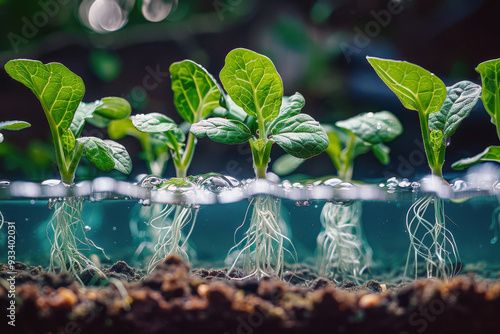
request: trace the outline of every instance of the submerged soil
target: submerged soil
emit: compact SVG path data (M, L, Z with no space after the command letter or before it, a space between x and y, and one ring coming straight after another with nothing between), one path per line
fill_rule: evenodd
M29 267L17 262L15 276L16 298L15 327L8 325L10 300L7 279L11 278L5 265L0 265L0 333L216 333L221 334L282 333L500 333L500 280L477 278L473 274L461 275L449 282L436 279L425 279L406 284L386 283L370 280L361 285L346 280L339 285L327 279L311 276L306 279L295 280L296 274L285 278L285 282L277 279L247 280L227 279L225 271L201 269L193 271L177 257L169 256L147 278L144 272L130 267L124 261L104 270L108 280L93 283L102 285L83 287L70 276L64 273L56 275L43 271L41 267Z

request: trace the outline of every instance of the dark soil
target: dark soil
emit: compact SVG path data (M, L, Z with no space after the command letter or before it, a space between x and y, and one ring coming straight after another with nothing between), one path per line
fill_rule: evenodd
M28 267L21 263L16 264L16 298L15 327L9 326L8 309L10 301L7 281L10 277L6 266L0 264L0 333L216 333L220 334L283 333L500 333L500 280L477 278L472 274L459 276L450 282L434 279L419 280L409 284L383 284L371 279L361 286L346 280L338 285L324 278L315 278L295 284L274 279L252 280L228 280L224 271L201 269L191 272L189 267L175 256L170 256L147 277L144 272L130 267L124 262L119 262L105 270L108 280L96 282L102 286L82 287L71 276L64 274L55 275L43 271L41 267Z

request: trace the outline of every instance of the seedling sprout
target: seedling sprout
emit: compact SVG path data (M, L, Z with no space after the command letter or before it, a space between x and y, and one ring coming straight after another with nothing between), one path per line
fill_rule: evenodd
M481 95L481 87L469 81L461 81L450 87L446 87L444 83L436 76L428 71L416 65L406 62L366 57L379 76L396 95L405 107L418 112L426 156L433 176L432 182L439 182L447 185L442 173L447 143L463 119L467 117ZM422 257L425 261L427 277L435 276L448 279L454 276L459 269L460 259L453 235L445 226L444 200L436 196L429 195L416 202L410 207L406 219L406 223L410 238L410 248L405 273L408 269L410 254L414 254L415 276L418 272L418 258ZM424 217L430 203L434 203L434 224Z

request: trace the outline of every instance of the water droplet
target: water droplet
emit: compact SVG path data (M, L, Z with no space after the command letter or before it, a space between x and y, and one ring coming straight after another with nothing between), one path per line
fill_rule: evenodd
M293 187L292 183L288 180L286 180L282 182L282 184L283 188L287 189L291 189Z
M366 116L369 117L373 117L374 115L374 113L372 112L368 112Z
M30 204L33 205L35 204L35 200L33 198L31 201L30 199Z
M399 182L398 186L402 188L407 188L411 186L411 184L407 178L404 178L403 180Z
M449 137L445 139L445 146L448 147L451 143L451 137Z
M149 199L143 199L141 204L144 206L150 206L151 204L151 200Z
M11 182L12 181L6 180L0 180L0 187L6 187L10 186Z
M61 182L60 180L56 179L49 179L44 181L40 184L43 186L56 186L60 184Z
M173 7L177 4L177 0L143 0L141 9L144 16L147 20L153 22L157 22L161 21L167 17L171 12Z
M327 180L322 183L327 186L336 186L336 185L341 183L343 181L337 178L332 178Z
M85 230L88 231L92 230L91 229L91 227L89 226L85 226Z
M112 229L114 230L112 231L117 231L115 230L117 229L115 225Z
M453 183L452 187L454 191L459 191L466 190L468 186L467 184L468 183L463 180L457 180Z

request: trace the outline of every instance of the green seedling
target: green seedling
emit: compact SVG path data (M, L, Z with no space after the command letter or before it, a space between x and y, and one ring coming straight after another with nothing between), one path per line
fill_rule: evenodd
M330 277L340 282L346 277L359 283L361 275L371 263L372 251L363 234L361 223L361 202L356 201L352 202L327 202L322 209L320 220L323 228L317 239L318 272L321 276ZM387 110L375 113L364 113L345 120L336 122L335 127L325 126L329 139L329 145L325 151L330 157L340 179L349 183L352 179L354 160L359 155L372 151L382 164L387 165L390 161L389 154L390 150L384 143L393 140L402 133L403 129L398 119ZM285 171L290 173L305 161L284 155L273 164L273 170Z
M485 108L491 118L491 122L496 126L498 138L500 139L500 59L495 59L480 63L475 70L481 75L482 83L482 100ZM482 152L473 157L462 159L452 164L452 168L460 170L482 162L495 162L500 163L500 146L489 146ZM494 210L492 217L492 222L490 229L494 231L494 236L491 241L492 245L497 242L500 228L500 221L499 217L500 213L500 207Z
M214 109L219 106L220 95L220 89L213 77L201 66L189 60L173 63L170 67L170 71L174 96L174 104L179 115L189 124L194 124L209 116ZM181 129L171 118L159 113L150 113L131 116L133 126L140 132L152 135L160 142L163 148L168 148L174 164L177 178L185 178L193 157L197 138L191 133L186 137ZM196 218L197 208L166 205L157 216L157 213L150 219L149 224L160 232L154 255L149 264L148 271L152 270L161 259L172 253L180 255L187 261L189 258L186 250L182 248L187 245L187 239L182 237L182 230L190 223L194 226ZM168 218L175 208L175 214L171 224Z
M115 97L108 97L92 103L81 103L86 88L81 78L59 63L44 64L38 61L20 59L10 61L5 65L5 69L12 78L22 83L32 91L39 100L49 124L56 155L57 163L62 182L72 191L75 174L80 161L83 155L98 168L105 171L115 169L126 174L130 173L132 166L131 160L125 148L116 142L92 137L81 137L84 125L87 121L100 126L106 126L110 121L128 117L131 110L130 105L123 99ZM79 275L86 270L93 270L103 276L102 272L80 251L80 246L95 246L95 244L85 236L85 226L81 219L81 214L83 206L83 199L71 196L62 201L56 201L55 206L55 212L49 223L49 227L53 233L49 271L55 271L57 267L62 272L69 271L81 282Z
M416 65L406 62L366 57L379 76L396 95L405 107L418 113L426 156L433 175L446 184L442 174L442 168L445 157L445 151L450 139L463 119L467 117L481 95L481 87L469 81L461 81L450 87L446 87L438 77L426 70ZM460 261L458 251L452 233L445 227L444 200L435 196L429 195L415 202L410 208L406 218L406 222L410 237L410 248L405 273L407 270L412 249L414 254L415 275L417 275L417 261L420 256L426 260L426 272L428 277L436 276L448 279L456 274ZM430 203L434 203L434 224L427 220L424 216Z
M227 55L224 66L220 74L221 81L228 95L222 95L221 104L227 112L216 111L216 116L193 124L190 132L199 137L207 137L216 142L227 144L240 144L249 142L253 158L253 165L257 179L265 179L272 145L276 143L288 153L298 158L307 159L324 151L328 145L328 138L321 125L308 115L299 113L305 104L304 98L298 93L289 98L283 98L283 83L271 60L264 56L246 49L235 49ZM284 243L291 241L283 235L279 222L280 200L267 196L259 196L252 201L254 205L250 226L244 237L233 249L237 250L242 246L228 274L233 271L241 257L244 268L250 272L247 277L259 277L273 275L282 275L284 263Z

